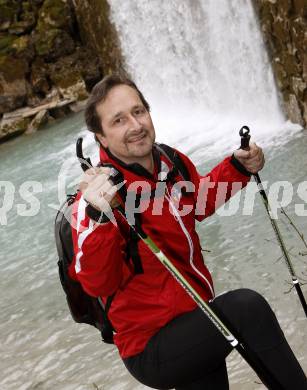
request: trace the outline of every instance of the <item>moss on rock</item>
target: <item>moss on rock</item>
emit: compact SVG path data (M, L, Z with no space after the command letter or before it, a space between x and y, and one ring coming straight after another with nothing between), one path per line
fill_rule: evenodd
M3 54L11 54L13 51L13 46L12 48L13 43L17 40L17 37L6 33L0 35L0 55Z
M22 59L15 58L9 55L1 55L0 58L0 74L3 79L6 83L9 83L14 81L17 79L24 79L26 74L28 71L28 65L26 61Z
M50 64L49 69L49 77L52 82L58 89L63 98L69 99L73 99L82 100L88 97L85 84L80 70L78 66L74 61L75 60L74 56L70 56L60 59L56 64Z
M18 14L20 13L21 9L21 5L19 1L13 0L0 0L0 31L4 31L8 29L13 22L17 21Z
M75 43L71 37L66 31L58 29L48 29L43 32L36 32L34 40L35 48L38 55L45 58L47 62L55 59L59 58L65 55L73 53L75 49Z
M88 91L99 81L104 74L116 71L124 73L122 63L121 54L116 32L109 19L109 5L107 0L0 0L0 114L11 113L26 105L36 108L54 101L59 102L59 106L51 110L54 115L63 114L70 111L69 104L73 101L87 99ZM23 133L28 124L28 120L18 121L11 125L7 122L0 132L0 140L7 139L14 135ZM2 117L10 118L9 114Z
M107 0L73 0L76 15L80 29L80 35L84 46L89 46L94 54L98 56L104 74L109 74L113 72L125 73L123 65L123 59L121 55L121 51L120 46L115 28L110 20L110 7Z
M70 31L72 24L72 15L71 10L67 1L63 0L45 0L39 12L39 16L37 25L37 29L41 32L45 31L48 29L61 29Z
M0 113L8 112L16 108L21 107L25 103L27 91L26 84L26 80L25 76L28 69L27 64L24 60L2 55L0 59Z

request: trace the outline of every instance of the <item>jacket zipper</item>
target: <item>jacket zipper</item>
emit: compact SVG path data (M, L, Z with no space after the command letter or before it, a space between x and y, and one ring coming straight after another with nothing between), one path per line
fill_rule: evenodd
M192 239L187 230L173 202L167 186L166 187L166 192L165 196L169 203L173 211L173 215L175 219L179 224L181 228L187 239L189 245L190 251L189 261L192 268L206 283L211 291L212 297L214 297L214 292L212 287L210 283L206 277L198 270L193 261L194 255L194 247Z

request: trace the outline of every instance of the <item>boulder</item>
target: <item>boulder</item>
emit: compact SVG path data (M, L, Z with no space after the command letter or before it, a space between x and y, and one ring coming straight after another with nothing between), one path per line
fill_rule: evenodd
M75 99L68 99L60 100L58 95L54 94L52 100L48 102L32 108L30 107L24 107L4 114L0 123L0 142L5 141L8 139L26 132L29 134L32 133L41 127L48 120L61 117L71 112L70 105L75 102Z
M31 119L27 118L19 117L18 118L14 118L9 120L4 120L2 119L0 123L0 143L19 135L25 132Z

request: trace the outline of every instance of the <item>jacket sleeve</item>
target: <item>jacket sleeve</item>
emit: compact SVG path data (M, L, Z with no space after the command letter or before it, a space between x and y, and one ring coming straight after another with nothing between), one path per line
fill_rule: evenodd
M211 215L221 206L231 198L236 193L246 186L250 179L251 175L233 156L227 157L207 174L203 176L198 173L193 163L189 159L188 157L180 153L180 154L188 169L191 176L191 180L195 187L195 217L199 222Z
M124 257L123 250L125 246L124 240L116 223L110 222L102 224L97 224L88 217L85 212L86 203L81 195L74 205L72 218L74 222L72 225L72 234L74 249L74 258L69 270L69 275L80 282L84 290L90 295L95 297L112 295L118 288L121 283L123 275Z

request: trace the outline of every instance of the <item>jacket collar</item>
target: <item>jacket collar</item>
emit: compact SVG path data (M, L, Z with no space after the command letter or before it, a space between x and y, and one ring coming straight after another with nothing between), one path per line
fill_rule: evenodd
M116 157L111 153L109 149L106 149L100 146L100 160L101 164L107 163L112 165L124 174L125 177L130 175L137 176L133 180L137 180L143 177L152 181L156 182L160 175L161 170L161 166L165 169L165 164L163 161L161 165L161 155L154 143L152 151L154 162L154 173L152 174L142 166L140 164L136 163L127 164Z

